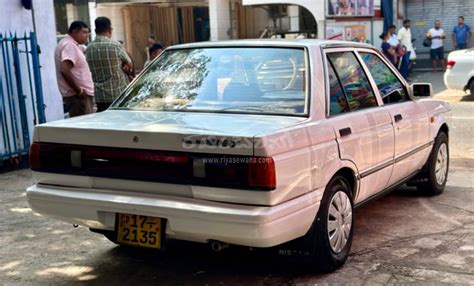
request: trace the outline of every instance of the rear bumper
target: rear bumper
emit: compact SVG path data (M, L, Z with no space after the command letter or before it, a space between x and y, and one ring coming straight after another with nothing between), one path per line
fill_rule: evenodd
M465 79L465 75L462 75L458 73L454 73L450 70L447 70L444 74L444 80L445 86L449 89L462 90L466 90L466 87L468 83L468 79Z
M203 242L211 240L216 240L228 243L256 247L271 247L305 235L313 222L319 207L322 190L317 190L275 206L255 206L207 201L197 199L159 195L80 188L50 186L38 184L27 189L27 195L28 203L35 212L51 216L63 221L92 228L108 230L114 230L116 213L128 213L158 217L167 219L166 238Z

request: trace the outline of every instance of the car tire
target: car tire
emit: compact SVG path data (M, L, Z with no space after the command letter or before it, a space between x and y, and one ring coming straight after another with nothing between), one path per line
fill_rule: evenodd
M424 169L424 181L426 182L420 183L417 187L418 191L430 196L439 195L444 191L447 180L449 167L449 152L448 139L447 134L441 131L436 138L433 149L427 162Z
M342 176L335 176L327 185L315 222L315 250L313 254L314 265L318 271L331 272L343 265L347 259L349 255L352 243L354 223L354 207L351 193L351 189L347 180Z
M469 86L470 94L472 96L474 96L474 79L471 79Z

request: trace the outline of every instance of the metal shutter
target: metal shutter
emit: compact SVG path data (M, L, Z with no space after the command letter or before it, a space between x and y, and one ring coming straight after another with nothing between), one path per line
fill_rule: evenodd
M451 38L453 29L457 24L457 20L458 16L464 16L465 20L465 23L471 27L471 32L474 28L474 0L406 0L407 14L407 18L411 20L412 39L416 39L415 45L417 49L416 53L420 55L429 53L429 47L423 47L422 43L428 30L434 26L434 20L439 19L447 37L444 42L445 51L451 51L453 47ZM474 42L474 38L471 38L470 48L472 47ZM422 25L424 21L427 25Z

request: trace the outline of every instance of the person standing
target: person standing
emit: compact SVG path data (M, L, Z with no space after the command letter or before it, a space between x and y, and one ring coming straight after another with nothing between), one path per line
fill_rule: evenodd
M435 20L434 24L434 28L430 29L427 34L426 37L431 40L430 52L430 56L432 61L433 72L437 71L436 63L439 59L441 65L444 72L446 66L444 58L444 52L443 41L446 37L444 31L441 27L441 23L439 20Z
M390 25L388 30L389 38L388 42L394 49L398 49L399 43L398 37L396 33L396 26L394 25Z
M93 107L94 86L91 73L85 55L85 44L89 35L88 25L81 21L73 21L69 27L67 36L59 42L55 50L55 59L56 73L59 90L62 96L66 111L69 112L69 117L73 117L93 113Z
M148 40L148 44L145 48L145 61L149 61L150 59L150 47L157 43L156 38L154 34L150 34L148 37L147 42Z
M398 61L398 58L394 48L393 48L389 42L390 36L389 32L383 32L380 36L380 37L383 41L382 46L381 44L382 51L385 56L392 64L396 66Z
M86 52L86 58L89 65L94 83L94 90L98 113L99 112L106 110L125 88L128 83L128 79L123 70L129 70L133 68L131 60L123 46L119 43L111 39L112 32L112 28L110 19L106 17L98 17L95 21L96 32L97 36L89 45Z
M163 49L164 49L162 45L158 43L156 43L151 46L150 46L149 50L150 58L145 62L144 67L145 68L157 57L162 53Z
M472 35L470 28L467 24L464 24L464 17L459 15L458 20L458 25L454 27L452 37L453 45L454 49L460 50L461 49L466 49L468 48L468 44Z
M403 56L401 60L400 72L405 79L408 79L409 73L409 64L411 51L413 47L412 46L412 39L411 32L410 28L411 24L410 20L407 19L403 21L403 27L399 30L398 35L398 39L400 43L405 50L405 54Z

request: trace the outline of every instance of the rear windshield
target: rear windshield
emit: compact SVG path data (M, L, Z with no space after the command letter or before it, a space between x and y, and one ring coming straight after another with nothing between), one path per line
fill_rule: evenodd
M204 48L173 50L165 51L124 93L118 101L114 104L113 108L120 109L167 111L223 112L230 113L264 113L288 115L307 115L306 90L306 76L307 67L304 49L296 48L259 48L241 47L239 48Z

